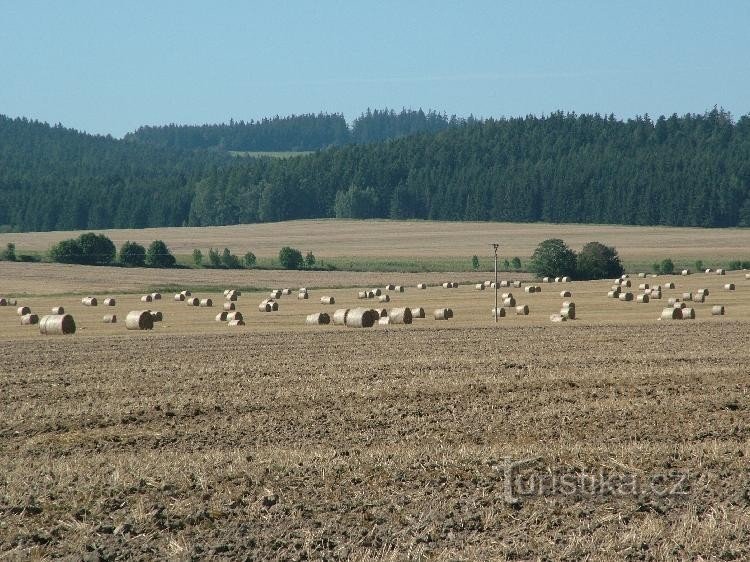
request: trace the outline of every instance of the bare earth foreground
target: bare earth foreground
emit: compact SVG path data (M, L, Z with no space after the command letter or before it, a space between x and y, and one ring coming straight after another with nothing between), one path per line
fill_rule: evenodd
M415 324L362 330L302 324L306 313L358 305L355 289L315 289L307 302L283 296L278 313L259 313L256 304L265 294L246 292L238 302L248 326L233 329L212 320L218 309L189 308L170 299L142 305L138 295L114 292L118 306L90 308L65 292L117 287L104 273L75 282L75 272L47 265L42 278L2 265L0 290L41 313L58 304L74 315L80 330L73 336L43 337L34 326L21 326L13 307L0 308L0 557L96 559L217 558L279 559L596 560L749 559L750 545L750 281L741 273L638 280L677 283L661 300L639 305L604 298L610 282L544 284L539 295L509 288L532 314L502 318L497 326L490 323L491 293L472 288L415 290L411 276L389 275L393 281L411 284L384 306L452 306L457 316L452 321L418 320ZM146 307L164 310L165 320L152 332L127 332L122 324L101 325L101 314ZM706 303L696 304L696 321L656 321L668 297L705 287L711 291ZM556 326L548 316L559 308L563 288L572 291L580 319ZM359 278L332 284L374 286L382 277ZM128 290L145 290L152 281L132 279ZM728 307L724 318L709 315L715 303ZM320 305L323 294L335 296L337 305ZM69 272L71 286L55 283ZM204 292L218 303L222 294ZM736 291L722 290L731 281Z

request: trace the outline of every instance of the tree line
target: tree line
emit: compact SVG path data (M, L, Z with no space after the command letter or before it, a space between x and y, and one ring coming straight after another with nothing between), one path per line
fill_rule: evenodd
M0 118L0 230L56 230L220 225L325 217L593 223L717 227L750 226L750 115L736 121L727 113L716 108L704 114L619 120L611 116L554 113L549 116L465 121L438 132L426 132L387 141L346 145L291 159L237 158L209 150L188 151L84 134L72 130L21 119Z
M125 136L125 140L150 144L161 147L193 150L206 149L226 151L311 151L348 144L377 142L424 132L437 132L466 122L454 115L450 117L433 111L403 109L398 113L391 109L375 110L369 109L354 120L350 128L343 115L322 113L274 117L248 121L239 120L221 124L144 126Z

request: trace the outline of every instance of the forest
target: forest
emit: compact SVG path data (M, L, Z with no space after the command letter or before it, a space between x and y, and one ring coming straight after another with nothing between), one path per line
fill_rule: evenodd
M625 120L609 116L557 112L549 115L496 119L445 119L441 130L410 133L383 126L360 135L366 140L336 144L296 158L236 158L221 150L89 135L56 125L0 116L0 230L50 230L219 225L329 217L591 223L717 227L750 226L750 115L735 120L728 113L716 108L705 113L651 119L648 115ZM396 120L400 114L383 110L377 117ZM274 150L275 146L263 145L257 149Z

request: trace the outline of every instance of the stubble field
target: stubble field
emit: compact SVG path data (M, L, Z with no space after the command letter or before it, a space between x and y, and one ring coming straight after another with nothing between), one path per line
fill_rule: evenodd
M492 293L471 287L415 289L418 280L436 284L456 275L348 274L352 277L299 277L287 272L220 273L243 278L213 278L215 272L177 271L167 282L215 300L214 308L189 308L165 293L163 300L143 305L139 295L158 284L151 271L0 263L0 290L41 313L59 304L75 316L79 329L74 336L43 337L35 327L21 327L14 308L0 308L0 552L9 557L163 558L336 559L541 559L591 560L747 559L750 541L750 281L741 273L633 280L634 284L676 282L676 288L650 304L625 303L604 297L611 282L543 284L539 295L508 288L532 313L491 322ZM358 329L303 325L306 313L373 303L356 299L357 288L382 287L387 281L408 286L404 293L390 293L392 306L452 307L456 316L445 323L428 318L410 325ZM278 313L260 313L256 306L266 292L246 290L237 302L248 324L234 329L213 320L222 302L220 286L296 287L313 286L309 301L282 296ZM102 325L101 314L146 308L163 311L165 318L152 332L127 332L122 324ZM708 287L708 302L696 305L696 321L656 321L667 298ZM571 290L579 320L552 325L548 315L559 310L561 289ZM82 307L80 296L116 297L116 307ZM713 318L708 312L713 304L725 304L727 316ZM336 305L320 305L321 295L335 296Z

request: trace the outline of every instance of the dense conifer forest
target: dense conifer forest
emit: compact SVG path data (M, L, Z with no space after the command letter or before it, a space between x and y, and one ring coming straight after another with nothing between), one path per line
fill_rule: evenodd
M716 108L704 114L620 120L610 116L555 113L547 116L501 119L459 119L435 113L378 111L365 113L348 128L341 115L312 115L216 126L143 128L121 140L85 134L60 126L0 116L0 228L6 230L48 230L227 224L330 217L461 220L531 221L722 227L750 225L750 115L736 119ZM228 151L233 150L315 150L309 155L283 159L232 157Z

